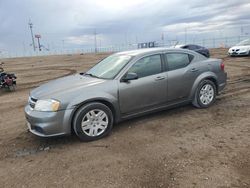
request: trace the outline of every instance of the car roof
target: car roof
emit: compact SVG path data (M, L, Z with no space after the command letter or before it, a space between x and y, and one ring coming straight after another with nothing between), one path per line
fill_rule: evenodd
M118 55L125 55L134 56L147 54L148 53L161 52L165 51L168 52L174 51L173 52L179 51L177 52L186 52L190 53L192 51L188 50L179 48L148 48L144 49L140 49L128 51L126 51L115 53Z

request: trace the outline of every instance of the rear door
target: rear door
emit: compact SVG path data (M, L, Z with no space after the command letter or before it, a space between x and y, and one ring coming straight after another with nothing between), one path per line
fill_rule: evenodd
M200 73L200 69L196 67L197 63L191 63L194 57L192 54L180 52L170 52L165 54L165 60L168 77L168 87L167 92L168 90L167 97L169 102L187 99L191 91L194 82Z
M161 54L156 54L148 56L142 58L137 61L129 68L128 72L132 72L138 74L138 79L127 82L119 82L119 97L120 109L122 114L128 114L153 108L159 105L161 105L167 101L167 81L166 72L163 72L163 63L162 58L163 58Z

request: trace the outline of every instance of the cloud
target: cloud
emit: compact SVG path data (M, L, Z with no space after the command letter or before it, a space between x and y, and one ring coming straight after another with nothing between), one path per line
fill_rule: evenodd
M103 1L99 0L73 0L69 1L65 0L11 0L0 0L0 42L3 48L9 50L22 50L24 45L28 49L32 49L29 45L31 42L30 31L28 25L29 18L34 24L33 31L42 35L41 42L45 45L49 45L58 48L62 46L62 41L65 41L65 46L68 48L93 46L94 42L93 34L95 30L98 32L97 38L103 45L124 44L154 40L159 40L163 31L170 38L174 38L178 35L183 37L185 34L185 30L196 37L208 37L213 36L219 31L223 31L223 35L236 35L240 33L242 25L245 31L250 33L250 16L249 12L250 8L250 4L249 0L240 0L236 1L228 0L221 1L215 0L208 1L192 0L188 1L182 0L169 1L161 0L125 0L107 0Z
M85 45L85 46L89 45L93 45L95 40L95 36L93 35L81 35L79 36L70 36L65 38L64 40L66 43L80 45ZM105 42L105 36L100 34L98 35L96 35L96 40L99 41Z
M170 23L163 27L163 31L174 33L177 35L184 35L185 32L192 33L192 35L207 34L207 37L214 37L214 34L223 31L229 35L241 35L240 31L241 27L245 27L249 29L250 23L249 21L250 17L249 13L250 5L249 1L245 1L234 3L229 1L228 4L224 1L213 5L213 2L209 2L212 6L207 6L203 4L199 3L194 6L190 5L189 12L190 17L183 18L179 19L174 23Z

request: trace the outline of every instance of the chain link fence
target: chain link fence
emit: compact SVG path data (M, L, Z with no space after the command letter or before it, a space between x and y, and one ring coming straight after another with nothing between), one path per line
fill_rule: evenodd
M13 52L9 51L1 52L0 54L0 58L6 58L25 57L40 56L55 55L76 54L96 53L96 52L100 53L107 52L115 52L129 50L137 49L138 48L138 44L129 44L125 45L117 45L101 47L93 48L84 48L64 49L62 48L38 51L32 51L32 49L21 52ZM250 36L246 35L244 36L223 37L221 38L209 38L199 39L191 38L187 38L184 40L165 40L155 41L156 46L159 47L168 47L173 46L179 44L194 44L202 46L209 48L228 48L235 45L236 44L243 40L250 38ZM146 41L144 42L148 42L150 41Z

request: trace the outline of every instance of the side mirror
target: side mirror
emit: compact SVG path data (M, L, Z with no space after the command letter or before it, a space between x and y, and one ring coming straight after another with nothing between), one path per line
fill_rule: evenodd
M121 80L123 82L129 82L127 81L138 79L138 75L137 74L132 72L128 72Z

